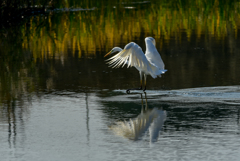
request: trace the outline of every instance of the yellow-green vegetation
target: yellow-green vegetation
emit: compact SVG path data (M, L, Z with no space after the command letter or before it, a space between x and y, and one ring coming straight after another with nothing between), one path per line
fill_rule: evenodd
M53 56L56 58L64 58L69 48L73 49L71 54L77 54L81 58L83 53L88 56L96 56L96 51L102 51L106 52L111 48L117 44L121 44L121 42L125 44L132 40L151 35L157 39L158 46L162 46L162 40L168 41L172 37L181 44L182 33L185 32L189 41L194 33L199 39L202 35L219 39L224 39L227 35L229 28L233 29L236 37L238 35L237 30L240 26L240 3L236 1L219 1L221 0L209 1L204 1L161 1L157 3L132 3L127 3L120 2L115 5L111 6L100 4L99 7L93 8L95 4L90 1L84 1L76 7L85 6L87 7L77 12L67 11L51 14L44 16L34 17L30 18L29 23L25 24L21 29L23 35L30 35L23 37L22 45L24 49L30 50L33 54L35 58L43 58L47 56Z

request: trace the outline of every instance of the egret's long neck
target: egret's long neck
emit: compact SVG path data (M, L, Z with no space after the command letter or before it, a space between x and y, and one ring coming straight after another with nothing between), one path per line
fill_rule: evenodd
M146 47L146 52L151 50L152 49L156 48L155 47L151 40L145 39Z

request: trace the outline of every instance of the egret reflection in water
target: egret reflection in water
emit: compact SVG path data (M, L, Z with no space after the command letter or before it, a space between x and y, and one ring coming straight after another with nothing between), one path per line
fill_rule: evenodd
M145 106L144 108L142 95L141 93L142 105L141 113L135 118L131 119L128 121L122 121L116 122L116 125L111 126L110 129L117 135L127 138L131 140L137 140L141 139L144 135L149 135L150 142L154 142L158 140L159 134L163 127L163 125L166 119L167 115L166 111L163 110L155 107L153 109L149 109L147 103L147 96L145 92Z
M117 52L120 52L106 61L110 61L106 63L110 64L110 67L117 68L121 66L128 65L128 67L133 66L139 71L140 75L140 88L133 88L136 90L142 90L142 77L144 74L144 92L146 89L146 81L147 75L151 75L154 79L158 77L161 77L161 74L164 74L167 70L164 69L164 64L162 59L155 46L156 44L155 39L151 37L147 37L146 39L145 37L146 49L146 54L144 54L140 46L133 42L128 43L124 48L124 50L123 50L119 47L114 47L109 53L105 55L105 57L110 54ZM125 92L129 93L133 89L129 89Z

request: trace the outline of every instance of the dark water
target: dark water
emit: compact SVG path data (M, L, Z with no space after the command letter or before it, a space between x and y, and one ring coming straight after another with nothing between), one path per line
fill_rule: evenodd
M0 31L0 145L0 152L1 160L169 160L238 160L240 148L239 102L240 94L240 64L239 29L240 1L207 1L197 2L189 0L176 2L160 1L117 1L113 2L83 1L76 3L72 1L63 5L57 4L57 9L49 9L43 14L37 14L25 17L15 25L2 25ZM156 46L168 70L160 79L147 78L147 94L136 91L129 95L125 94L126 89L139 86L139 72L134 68L111 69L105 63L104 55L116 46L123 47L131 41L136 42L145 52L145 43L143 39L148 36L156 38Z

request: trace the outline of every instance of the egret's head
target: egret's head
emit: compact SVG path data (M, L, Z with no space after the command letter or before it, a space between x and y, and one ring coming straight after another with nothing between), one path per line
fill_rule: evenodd
M152 37L146 37L145 40L149 40L154 44L152 45L156 46L156 43L154 38Z
M119 52L123 50L119 47L114 47L111 51L104 56L105 57L116 52Z

